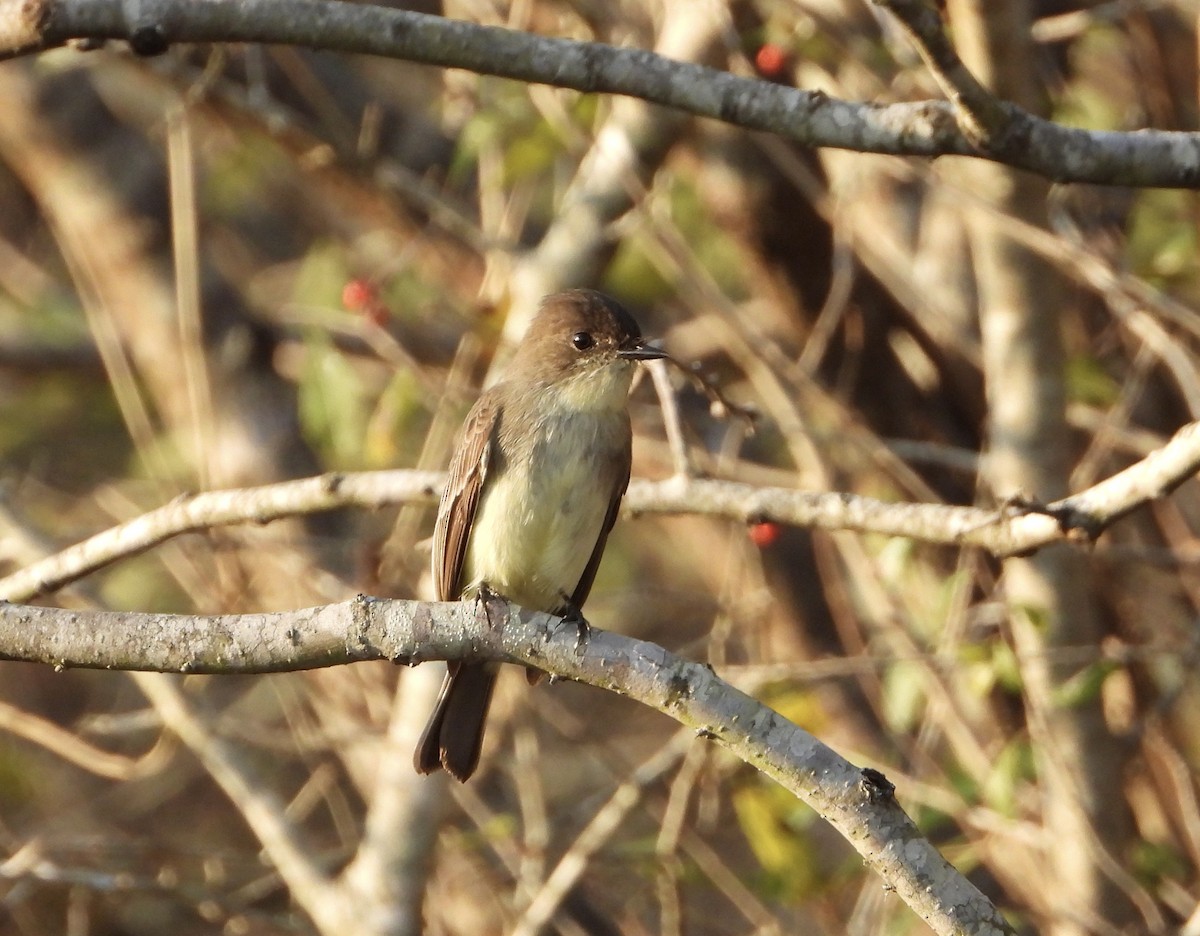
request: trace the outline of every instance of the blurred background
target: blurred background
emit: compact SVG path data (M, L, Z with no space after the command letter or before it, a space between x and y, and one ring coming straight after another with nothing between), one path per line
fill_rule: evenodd
M673 454L651 380L634 388L635 477L668 478L673 472L894 500L994 505L1016 495L1046 500L1086 487L1144 456L1200 412L1195 193L1059 186L957 158L929 162L822 150L640 104L395 62L285 48L179 48L147 61L116 44L0 64L0 574L191 491L259 484L331 470L445 466L461 418L547 291L582 284L617 295L651 336L761 418L716 418L694 386L672 374L688 455ZM161 692L129 676L0 663L0 934L338 933L255 833L212 758L219 749L277 805L319 881L350 886L366 845L390 855L384 895L360 888L361 933L920 933L928 931L818 816L741 762L633 703L585 686L501 680L480 773L466 786L412 776L408 758L439 671L368 664L288 677L180 678L170 688L211 744L179 741ZM1200 933L1200 680L1196 675L1200 490L1191 482L1110 529L1093 548L1061 547L1013 561L887 537L653 516L619 521L586 611L591 621L703 661L861 765L882 769L925 834L1027 933ZM549 35L633 46L847 99L882 102L941 97L912 48L881 9L861 0L449 0L410 8ZM1197 129L1197 4L949 1L945 12L965 61L998 94L1052 119L1092 129ZM39 600L66 606L207 613L298 608L368 594L420 596L434 510L419 504L392 511L354 511L183 536ZM403 908L388 925L366 920L382 906Z

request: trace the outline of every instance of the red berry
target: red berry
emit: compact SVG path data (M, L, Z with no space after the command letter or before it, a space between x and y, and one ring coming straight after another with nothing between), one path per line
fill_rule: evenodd
M366 309L376 301L376 293L374 287L365 280L355 278L348 281L343 288L342 295L342 304L348 311L362 311Z
M757 547L762 548L770 546L776 542L782 529L779 524L769 521L762 521L752 524L748 529L748 533L751 540Z
M755 65L760 74L767 78L777 79L782 77L787 64L787 53L780 45L768 42L760 47L755 55Z

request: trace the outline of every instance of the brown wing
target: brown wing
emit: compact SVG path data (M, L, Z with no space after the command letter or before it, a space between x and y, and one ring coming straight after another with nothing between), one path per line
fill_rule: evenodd
M630 481L630 464L629 449L631 445L631 430L626 422L625 431L624 459L613 459L612 466L618 469L613 484L608 511L593 551L578 584L570 597L576 611L581 609L589 594L604 552L608 536L616 520L622 499Z
M434 534L432 560L432 572L438 600L451 601L460 598L463 585L459 581L469 536L491 455L495 427L500 411L496 394L488 391L478 400L465 421L458 447L450 464L447 482L441 498Z

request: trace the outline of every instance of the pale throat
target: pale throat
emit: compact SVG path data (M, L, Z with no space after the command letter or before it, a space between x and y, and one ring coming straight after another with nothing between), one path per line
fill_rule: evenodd
M564 379L556 381L542 390L539 403L543 409L555 411L564 415L572 411L582 412L624 409L629 394L635 364L631 362L618 359L599 367L583 370Z

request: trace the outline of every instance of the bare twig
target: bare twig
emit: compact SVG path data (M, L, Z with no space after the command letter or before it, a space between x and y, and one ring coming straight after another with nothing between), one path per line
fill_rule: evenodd
M901 23L916 46L924 62L954 106L964 135L982 148L992 145L998 136L1007 130L1011 123L1009 115L1002 103L978 81L962 61L946 36L942 19L933 5L922 0L873 0L876 4L889 10Z
M406 471L351 475L330 474L308 479L258 487L182 496L164 506L93 537L0 580L0 600L23 601L54 590L120 558L135 555L176 536L222 524L251 522L264 523L285 517L318 512L352 504L377 507L390 503L435 501L442 482L442 473Z
M157 744L141 757L130 757L101 749L89 743L77 735L39 716L0 702L0 730L8 732L40 746L69 762L99 776L120 780L124 780L153 773L161 767L165 760L166 749Z
M177 683L163 673L135 673L136 682L159 713L165 726L178 736L200 761L236 807L261 842L265 851L294 896L324 934L342 933L353 920L352 906L343 898L343 894L318 868L296 835L295 826L287 817L284 804L277 799L265 784L256 781L233 745L211 732L181 693Z
M360 934L416 935L422 932L422 902L445 793L445 780L423 777L412 770L411 750L416 746L431 701L435 696L443 675L430 666L405 672L395 693L392 713L384 748L373 761L376 783L371 795L358 850L338 880L360 910L353 930Z
M667 360L655 360L647 363L647 368L650 374L663 416L664 429L672 459L675 474L684 477L694 475L686 441L684 437L677 398L667 373Z
M554 913L585 871L592 857L612 836L643 797L648 786L674 767L684 758L693 740L687 732L680 732L672 741L659 750L633 772L612 794L575 839L533 898L512 931L512 936L536 936L552 918Z
M736 403L728 399L716 380L712 379L694 366L690 367L667 355L663 360L664 364L672 365L687 375L688 379L708 398L712 415L716 418L724 418L730 415L745 421L752 431L761 415L754 407Z
M618 99L579 165L537 247L520 258L506 281L511 308L505 322L505 334L513 341L524 331L541 295L569 286L595 282L609 261L618 242L613 225L643 201L667 155L688 125L687 113L660 108L638 99ZM712 59L730 17L725 3L707 0L672 0L663 5L663 20L654 51L665 59L683 63L703 62Z

